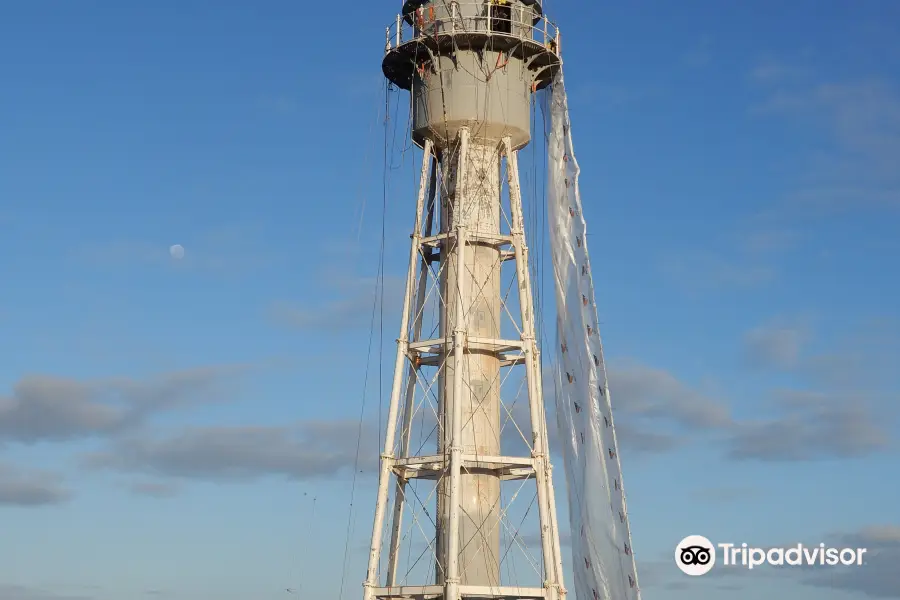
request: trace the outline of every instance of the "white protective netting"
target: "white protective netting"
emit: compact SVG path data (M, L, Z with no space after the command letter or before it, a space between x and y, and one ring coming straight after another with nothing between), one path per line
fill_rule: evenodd
M586 230L578 184L579 169L573 149L566 92L561 71L552 84L550 95L550 129L548 143L548 209L557 306L557 361L555 374L557 414L568 489L574 585L577 600L639 600L640 596L630 534L601 341L587 245Z

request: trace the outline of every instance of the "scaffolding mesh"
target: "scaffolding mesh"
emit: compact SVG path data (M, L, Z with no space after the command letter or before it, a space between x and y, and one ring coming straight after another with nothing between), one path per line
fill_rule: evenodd
M558 424L565 466L569 505L574 585L577 600L640 600L640 595L630 533L601 341L587 244L586 227L578 185L579 169L574 153L565 87L561 71L555 78L550 91L550 132L548 138L548 213L557 306L557 355L555 379Z

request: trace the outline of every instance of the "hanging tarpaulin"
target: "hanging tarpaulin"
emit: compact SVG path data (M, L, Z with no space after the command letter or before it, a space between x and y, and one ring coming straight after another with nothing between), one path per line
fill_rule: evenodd
M548 209L557 302L557 341L556 404L568 490L575 593L577 600L639 600L640 596L629 528L600 335L587 245L586 228L578 186L579 169L573 150L566 93L561 71L555 78L550 91L550 133L548 139Z

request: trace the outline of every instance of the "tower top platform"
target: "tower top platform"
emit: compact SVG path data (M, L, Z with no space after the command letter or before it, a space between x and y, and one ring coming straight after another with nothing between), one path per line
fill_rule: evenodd
M539 0L474 0L433 2L429 0L406 0L403 11L387 29L385 52L382 67L384 75L401 89L411 90L417 73L426 68L434 68L436 56L451 56L461 51L483 52L487 51L505 54L507 59L522 60L531 79L531 90L535 91L548 86L561 66L561 37L558 27L545 16Z
M408 24L413 25L412 15L416 10L434 2L436 0L405 0L403 6L402 13ZM543 16L542 0L520 0L521 4L532 9L534 16L534 24ZM510 2L506 1L504 2L498 2L495 4L509 4Z

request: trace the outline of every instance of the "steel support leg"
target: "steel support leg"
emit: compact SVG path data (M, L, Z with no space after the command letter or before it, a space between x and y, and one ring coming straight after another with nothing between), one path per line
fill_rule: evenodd
M408 331L416 264L420 252L421 224L427 181L427 170L431 160L432 145L429 140L425 145L419 194L417 200L416 213L409 260L409 265L401 319L400 336L398 340L393 381L387 420L384 448L382 453L378 492L366 580L364 584L366 600L372 600L378 577L378 567L381 550L382 531L388 498L388 490L394 458L393 452L396 434L396 424L399 408L404 363L408 358Z

